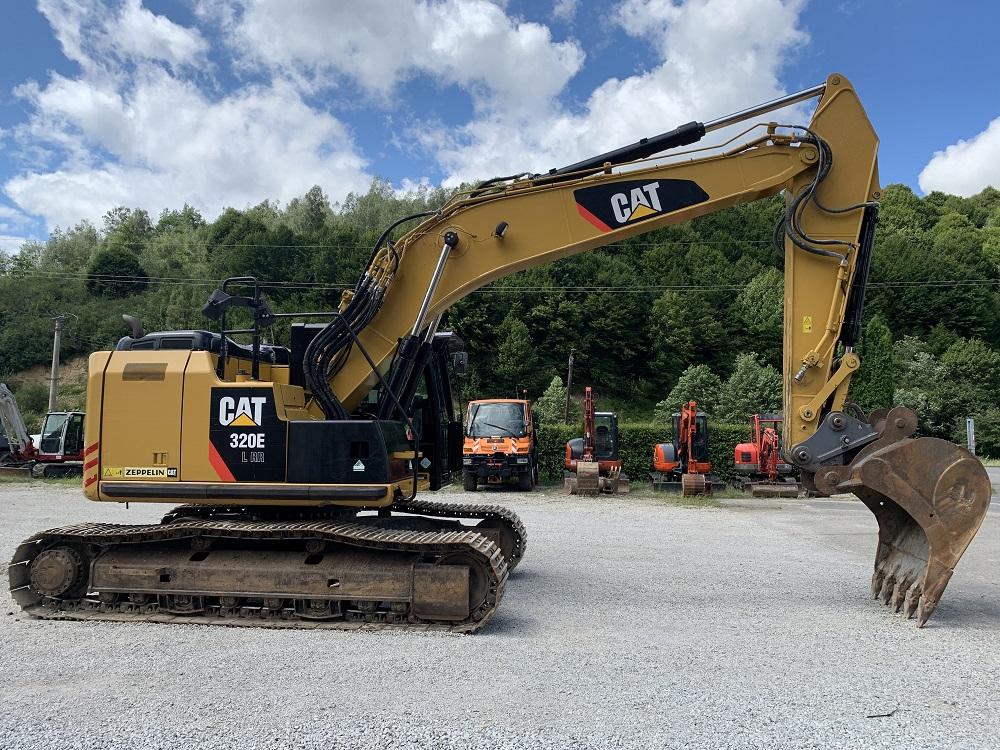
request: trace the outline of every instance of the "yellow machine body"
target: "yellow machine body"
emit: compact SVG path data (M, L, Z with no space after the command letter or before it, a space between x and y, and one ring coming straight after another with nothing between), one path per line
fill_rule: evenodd
M273 366L264 371L269 381L221 380L216 374L217 355L204 351L98 351L89 360L84 490L89 499L120 502L205 503L236 502L248 505L381 507L392 503L401 487L409 484L412 453L404 443L389 452L391 482L364 481L371 455L353 457L348 453L328 455L330 474L352 478L351 483L305 482L289 483L289 446L293 444L297 424L316 421L307 410L303 388L287 384L287 367ZM234 372L240 367L238 358L229 360Z

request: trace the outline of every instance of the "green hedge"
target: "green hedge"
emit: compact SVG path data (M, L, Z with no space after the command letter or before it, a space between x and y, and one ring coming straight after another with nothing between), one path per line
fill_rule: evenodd
M653 445L659 442L668 442L671 438L671 425L647 423L619 424L620 448L625 472L634 483L647 483L652 461ZM581 427L577 425L551 424L542 423L539 434L540 473L543 481L557 482L562 480L565 443L570 439L581 435ZM709 423L709 451L714 473L723 481L727 481L733 477L733 457L735 445L748 439L749 426L720 423Z

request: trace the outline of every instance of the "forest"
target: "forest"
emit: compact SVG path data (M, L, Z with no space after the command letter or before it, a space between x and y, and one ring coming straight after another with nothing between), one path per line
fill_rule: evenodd
M783 207L777 196L651 233L499 280L453 305L446 324L466 341L471 366L459 385L463 397L509 396L526 392L556 419L570 350L574 352L574 390L593 384L603 407L617 409L626 423L661 419L689 397L720 421L743 423L752 411L780 409L783 278L782 254L771 238ZM367 190L333 206L318 185L285 205L269 201L244 209L229 208L211 222L189 205L152 217L140 209L113 207L98 227L85 221L0 257L0 379L50 360L54 314L72 313L63 334L62 353L65 358L112 346L127 331L121 313L138 316L149 330L212 327L199 310L219 280L232 275L256 275L277 311L330 310L336 306L342 289L353 286L379 233L397 217L439 207L450 193L429 187L402 195L378 180ZM1000 457L1000 192L990 187L969 199L937 192L921 197L898 183L884 189L861 348L862 371L852 384L851 399L867 410L900 402L919 413L922 433L965 442L965 417L975 417L979 453ZM287 343L287 327L272 329L275 343Z

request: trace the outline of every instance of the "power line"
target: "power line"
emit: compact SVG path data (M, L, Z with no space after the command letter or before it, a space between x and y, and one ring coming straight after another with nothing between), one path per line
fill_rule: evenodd
M527 293L538 294L572 292L607 293L652 293L668 291L738 291L749 286L747 282L739 284L673 284L651 285L578 285L488 286L472 292L498 294ZM190 277L165 277L109 274L74 274L63 272L37 270L10 276L14 278L33 278L45 280L74 280L90 279L128 284L199 287L216 287L220 282ZM869 282L867 288L944 288L990 286L1000 286L1000 279L945 279L930 280ZM258 283L263 288L293 290L340 291L346 288L343 284L301 281L273 281L263 280Z
M121 242L121 244L129 248L198 248L207 249L212 248L221 250L241 248L268 249L331 249L367 252L371 250L371 244L360 244L356 245L312 243L296 244L253 243L237 242L233 243L204 241L174 242L153 239L149 240ZM731 246L744 245L773 245L772 239L748 240L664 240L657 242L633 242L628 239L617 240L630 248L651 248L674 245L727 245ZM47 247L46 242L32 240L21 244L34 244ZM602 249L612 249L620 247L617 243L602 246ZM94 248L101 247L99 242Z

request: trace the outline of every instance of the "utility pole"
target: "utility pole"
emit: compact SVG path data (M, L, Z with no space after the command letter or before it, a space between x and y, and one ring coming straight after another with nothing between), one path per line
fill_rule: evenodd
M72 314L61 314L52 318L55 324L54 329L54 335L49 396L48 405L48 411L52 412L58 410L58 388L60 364L61 330L63 322L71 317Z
M564 423L569 424L569 415L570 397L572 386L572 380L575 349L571 348L568 361L567 386L564 419Z

